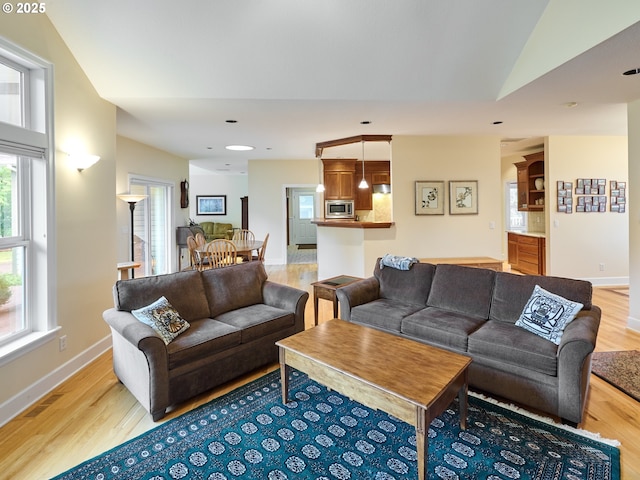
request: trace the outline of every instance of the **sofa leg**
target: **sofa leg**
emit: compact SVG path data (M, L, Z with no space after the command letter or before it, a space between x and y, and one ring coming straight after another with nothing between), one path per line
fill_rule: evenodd
M571 421L564 418L561 418L561 423L568 426L575 428L578 428L578 423L574 422Z
M153 421L156 422L162 419L165 415L165 409L160 410L162 411L152 412L151 414Z

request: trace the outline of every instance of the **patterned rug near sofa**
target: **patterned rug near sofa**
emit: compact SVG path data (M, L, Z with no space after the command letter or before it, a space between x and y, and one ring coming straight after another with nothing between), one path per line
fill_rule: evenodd
M345 479L381 480L417 478L415 431L411 426L379 411L372 410L320 385L299 372L293 371L289 395L295 401L282 405L279 372L275 371L199 408L165 423L143 435L86 462L60 475L55 479L206 479L210 480L239 479L313 479L322 480ZM601 439L591 438L578 430L550 425L471 395L467 431L460 431L456 401L429 426L428 479L465 479L618 479L620 475L619 450Z
M592 353L592 373L593 373L640 402L640 351L634 350L632 351L596 352Z

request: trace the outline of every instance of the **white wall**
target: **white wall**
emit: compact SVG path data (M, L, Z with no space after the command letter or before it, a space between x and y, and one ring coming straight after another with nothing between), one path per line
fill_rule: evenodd
M586 279L597 285L627 284L629 272L628 258L629 246L629 213L622 214L610 212L607 205L607 213L576 213L568 214L557 212L556 182L560 180L572 182L575 189L576 178L605 178L607 182L607 197L609 197L609 180L627 181L627 137L552 136L547 139L545 147L546 157L546 181L547 189L545 203L547 242L547 275L552 275ZM604 271L600 271L600 264L604 264ZM633 184L629 190L633 192Z
M172 206L170 231L174 232L177 226L187 225L188 219L188 209L180 209L180 182L189 177L189 169L188 160L122 136L117 136L117 142L116 193L129 193L129 175L132 174L173 184L173 197L170 201ZM130 261L130 214L129 205L116 197L113 202L117 210L118 254L118 262ZM172 235L171 264L176 271L177 251L175 245L175 235Z
M55 251L56 277L57 321L60 327L59 335L67 335L67 349L60 353L57 338L0 367L0 424L27 406L97 354L110 346L109 330L102 318L102 311L114 305L111 291L116 275L116 252L117 248L115 200L116 126L116 108L99 97L45 15L0 15L0 31L5 38L54 64L55 160L55 225ZM83 145L87 153L101 155L101 161L80 173L68 164L64 148L71 143Z
M628 105L628 151L629 155L628 168L628 174L630 181L628 210L629 238L630 247L629 252L629 264L630 274L629 285L630 289L628 326L640 332L640 251L638 247L640 243L640 200L640 162L640 100Z
M248 175L219 175L212 173L204 173L203 169L191 166L189 178L190 183L189 196L190 200L189 213L189 217L197 222L206 221L232 223L234 227L240 228L242 219L241 214L241 203L240 198L248 195ZM227 215L201 216L196 216L196 195L227 195Z

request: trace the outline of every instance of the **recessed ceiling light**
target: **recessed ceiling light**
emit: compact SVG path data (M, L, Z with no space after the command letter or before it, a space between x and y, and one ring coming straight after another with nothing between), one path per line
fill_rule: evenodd
M230 119L225 121L227 123L233 124L238 122L237 121L237 120Z
M573 101L572 102L568 102L563 105L568 108L573 108L577 106L578 104L577 102Z
M495 121L491 123L494 125L499 125L503 123L503 121Z
M205 147L209 150L212 150L214 148L211 146Z
M636 69L631 69L624 72L623 71L623 75L627 76L639 74L640 72L640 68L634 68Z
M249 151L254 149L256 147L244 145L227 145L229 146L224 147L229 150L236 151Z
M364 125L368 125L372 123L371 121L365 120L366 121L361 121L360 124Z

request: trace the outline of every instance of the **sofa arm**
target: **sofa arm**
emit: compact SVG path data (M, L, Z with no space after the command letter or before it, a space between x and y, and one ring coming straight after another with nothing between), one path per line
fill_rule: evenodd
M581 422L586 402L591 371L591 355L594 350L601 317L601 309L593 304L592 309L580 311L575 319L569 323L565 329L558 350L558 413L561 418L577 424Z
M379 298L379 281L374 277L370 277L347 285L336 290L336 294L340 307L340 318L349 321L351 318L351 309L359 305L371 302Z
M263 300L266 305L271 306L295 313L295 322L296 326L300 331L304 330L304 320L306 303L309 297L308 292L285 285L269 281L265 281L263 285Z
M129 312L110 308L103 313L103 318L109 325L112 331L113 357L113 368L117 377L149 412L155 421L163 417L166 409L169 405L168 372L168 358L166 346L158 334L149 326L139 321Z

